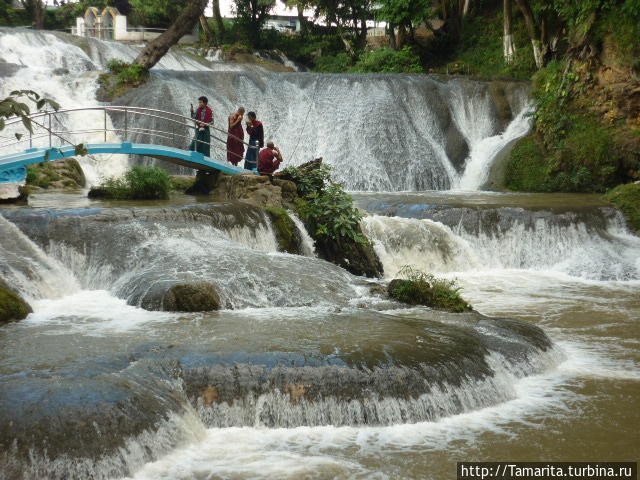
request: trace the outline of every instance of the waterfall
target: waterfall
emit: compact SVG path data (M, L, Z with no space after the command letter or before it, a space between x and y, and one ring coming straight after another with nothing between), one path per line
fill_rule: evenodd
M25 215L20 210L4 212L0 219L40 255L31 270L38 272L47 264L62 265L74 279L75 289L105 290L135 306L157 304L156 298L177 282L209 281L216 286L224 305L232 308L346 304L357 295L354 277L337 266L315 258L312 242L302 224L298 225L302 249L307 256L279 254L277 241L271 223L261 210L251 206L214 204L169 209L117 210L94 211L88 215L79 210L58 214L46 211ZM21 262L31 261L35 254L25 252L11 257L3 269L13 272ZM30 289L30 274L22 275L25 290ZM22 231L41 244L36 246ZM322 278L319 284L316 274Z
M387 276L392 278L403 265L413 265L427 272L440 273L495 269L517 269L557 272L589 280L615 280L619 281L640 280L640 239L629 232L620 213L608 209L594 210L587 214L570 212L553 214L509 208L480 210L451 208L430 214L434 219L423 219L377 216L366 217L362 222L364 232L373 240Z
M274 73L253 65L240 65L194 58L188 54L171 51L155 66L148 84L131 91L117 101L127 105L160 109L188 115L189 104L202 95L207 96L213 109L216 125L226 129L226 116L241 105L256 112L265 125L267 140L272 140L282 148L286 163L294 165L320 157L333 166L335 178L350 190L385 191L413 191L456 188L473 189L481 188L493 160L503 148L528 131L527 105L528 85L520 83L501 84L423 75L325 75L310 73ZM139 47L60 34L0 29L0 61L10 66L0 88L0 96L25 85L57 101L65 108L95 105L98 75L109 59L133 60ZM131 159L114 156L91 156L80 159L90 183L98 183L102 178L123 173ZM102 112L67 113L61 120L60 129L79 131L88 127L103 128ZM152 138L142 133L130 133L126 140L144 143L153 140L186 149L188 141ZM75 142L104 141L103 134L87 133L72 136ZM128 127L157 128L155 119L138 119ZM107 118L107 128L122 127L123 119L116 116ZM213 148L214 158L224 159L224 151ZM110 131L106 141L125 139ZM47 145L48 138L35 143L37 147Z

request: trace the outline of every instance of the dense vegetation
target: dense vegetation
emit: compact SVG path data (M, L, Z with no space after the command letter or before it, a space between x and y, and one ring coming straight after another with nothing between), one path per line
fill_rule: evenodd
M606 194L604 198L612 203L622 211L627 219L629 224L636 232L640 233L640 184L627 184L618 186Z
M168 199L171 188L172 182L171 176L162 168L151 166L135 166L123 176L119 178L111 178L106 181L103 186L96 190L102 197L117 199Z
M296 210L305 224L310 227L310 231L314 237L326 237L334 240L342 237L346 237L359 243L367 243L366 238L362 235L359 224L363 214L354 206L353 199L343 190L342 185L331 181L331 167L326 164L320 164L317 168L309 169L301 169L297 167L288 167L283 171L284 175L296 183L300 197L296 201Z
M460 292L461 288L457 286L455 281L435 278L433 275L425 273L410 266L404 266L399 272L400 279L395 279L389 284L388 291L391 297L401 302L413 305L425 305L434 308L458 313L462 312L471 311L472 307L461 297Z

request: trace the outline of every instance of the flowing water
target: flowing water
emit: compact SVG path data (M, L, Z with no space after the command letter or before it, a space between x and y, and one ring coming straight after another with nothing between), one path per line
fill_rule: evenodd
M456 460L633 460L638 458L639 392L640 239L628 230L621 215L594 196L513 194L425 189L480 189L497 154L528 130L526 85L493 86L487 83L414 76L373 76L281 74L172 54L156 70L149 85L124 98L132 104L178 110L185 99L207 93L219 113L239 103L257 107L294 164L322 154L351 189L358 205L370 214L361 223L382 261L387 282L406 264L458 281L465 297L481 314L448 314L423 308L405 308L376 294L376 282L355 276L316 257L312 240L295 217L301 256L279 252L272 224L262 211L250 206L179 195L162 202L109 202L88 200L84 194L43 193L31 196L29 206L0 208L0 276L18 289L35 309L25 320L0 327L0 478L103 479L250 479L261 478L448 479L454 477ZM0 31L0 58L16 66L1 78L0 95L24 83L65 102L93 105L97 72L111 56L132 57L136 48L94 40L76 46L64 35ZM208 281L220 292L222 311L188 314L161 311L164 293L178 282ZM84 169L98 177L120 171L133 159L83 159ZM69 69L52 75L52 66Z

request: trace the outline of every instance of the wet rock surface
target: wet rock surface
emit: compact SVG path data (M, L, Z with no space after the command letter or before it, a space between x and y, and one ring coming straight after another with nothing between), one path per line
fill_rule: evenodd
M391 316L373 312L329 314L316 318L292 318L284 322L239 322L228 312L213 322L190 323L190 335L168 325L150 342L144 334L123 341L108 337L83 336L84 350L73 354L71 347L79 339L72 335L42 335L31 339L29 347L38 353L18 365L0 364L3 386L0 396L0 466L9 478L38 478L63 479L115 477L131 475L135 468L166 453L180 441L181 423L178 419L195 412L204 424L212 427L245 426L290 427L305 425L381 425L427 421L509 400L511 392L503 389L502 368L519 377L544 370L552 344L539 328L519 321L489 318L475 313L460 315L424 311L416 317ZM6 355L12 355L19 332L10 329L0 340ZM67 355L52 357L52 345ZM41 365L43 354L51 357L46 368ZM31 371L31 375L20 375L19 371Z
M21 295L14 290L10 288L8 284L0 277L0 325L9 322L18 321L26 318L28 314L32 312L31 306L23 299Z

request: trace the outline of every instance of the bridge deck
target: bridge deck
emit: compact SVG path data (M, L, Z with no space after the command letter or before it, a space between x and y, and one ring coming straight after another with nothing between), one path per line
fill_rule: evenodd
M154 144L140 144L128 142L121 143L100 143L84 145L89 154L111 154L142 155L164 160L187 167L199 170L212 171L217 170L231 174L253 173L250 171L233 165L227 162L223 162L206 157L202 153ZM0 183L18 182L26 179L26 166L75 156L75 146L69 146L49 148L33 148L20 153L16 153L0 156Z

